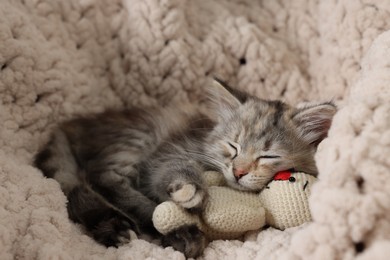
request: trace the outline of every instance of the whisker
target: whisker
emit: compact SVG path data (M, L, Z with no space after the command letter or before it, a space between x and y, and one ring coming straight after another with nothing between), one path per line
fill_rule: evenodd
M226 165L223 163L208 155L197 151L186 150L186 151L189 155L193 155L198 157L199 158L204 160L212 164L212 166L216 166L226 168Z

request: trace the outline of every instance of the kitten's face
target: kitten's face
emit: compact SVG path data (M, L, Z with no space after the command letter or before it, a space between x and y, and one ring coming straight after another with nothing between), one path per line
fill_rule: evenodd
M318 142L323 139L330 125L330 121L335 111L335 107L330 104L317 105L300 109L291 107L281 102L270 102L251 97L240 100L229 101L228 107L221 107L219 122L210 136L210 145L207 149L209 154L219 161L220 167L229 185L237 189L246 190L261 190L273 177L278 171L293 169L315 175L317 171L314 160L314 155ZM231 94L222 92L225 96Z

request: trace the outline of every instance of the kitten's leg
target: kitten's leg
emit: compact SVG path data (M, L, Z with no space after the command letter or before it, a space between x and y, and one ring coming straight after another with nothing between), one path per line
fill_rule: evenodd
M182 207L194 212L201 210L204 206L207 196L207 191L206 186L202 177L203 169L197 162L182 155L178 158L171 158L168 160L161 160L160 158L156 158L150 163L148 168L146 169L148 177L145 184L140 186L148 186L154 197L160 201L172 200ZM142 172L139 174L142 176Z
M130 234L135 232L136 235L145 240L159 240L161 236L154 227L152 221L152 216L156 203L147 198L141 193L133 188L128 178L119 175L113 171L106 171L88 180L92 188L84 186L75 188L68 196L69 203L68 210L73 219L80 222L85 225L97 241L107 246L118 246L128 242L131 239Z
M156 160L154 164L149 164L148 173L149 178L145 181L150 185L149 190L153 191L153 196L163 201L167 200L171 200L185 208L191 212L198 212L202 210L206 202L207 196L207 189L201 176L203 169L194 161L186 157L180 156L180 158L165 160ZM184 226L172 231L168 234L162 237L162 246L171 246L177 250L183 252L188 258L192 257L194 258L200 256L203 252L207 244L207 240L204 234L196 225L191 226ZM139 173L142 177L143 172Z
M89 231L96 241L106 246L119 246L128 242L132 239L136 237L135 233L141 233L138 229L137 221L108 203L96 193L86 186L78 186L68 193L68 202L67 207L70 218L74 221L83 224L86 228Z
M87 163L86 169L87 175L87 181L95 191L102 195L105 199L126 214L132 216L136 219L139 230L137 234L141 238L149 241L158 242L162 236L155 228L152 221L153 212L158 203L145 196L146 193L141 193L138 181L139 177L139 171L134 166L139 160L131 149L121 144L118 148L117 144L110 147L106 147L106 151Z
M86 173L81 171L71 150L66 135L61 131L57 131L53 135L50 141L47 145L37 156L35 160L35 165L42 170L45 176L53 178L59 182L63 191L66 195L68 199L67 207L70 218L76 222L82 223L97 241L107 246L117 246L130 238L129 233L131 229L138 234L142 233L139 228L139 222L138 218L129 212L125 214L117 209L104 198L104 194L98 193L85 183ZM110 186L107 190L115 190L116 186Z
M133 216L138 220L137 223L140 233L137 234L147 240L159 239L160 235L153 226L152 220L152 216L157 203L153 201L136 189L138 172L132 166L114 163L108 156L98 161L91 162L88 168L88 183L90 183L94 190L103 196L108 202L121 210L127 215ZM114 153L110 158L115 158Z
M196 180L192 180L192 178L188 178L184 177L185 178L178 178L171 181L167 187L167 191L172 201L176 202L176 203L192 212L197 212L203 209L207 195L206 191L203 187L202 183ZM187 172L187 173L191 172L191 169L182 169L180 173Z

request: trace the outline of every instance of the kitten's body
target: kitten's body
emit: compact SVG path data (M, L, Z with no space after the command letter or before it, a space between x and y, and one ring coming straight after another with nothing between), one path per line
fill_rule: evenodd
M218 84L210 94L216 105L213 110L219 115L214 119L199 113L190 107L171 108L158 110L136 110L120 112L108 112L89 118L81 118L66 122L54 132L50 142L37 157L36 164L47 176L57 180L68 198L68 211L72 220L83 223L96 240L108 246L118 245L129 239L129 228L139 235L162 240L163 245L171 245L191 257L201 254L206 243L202 233L195 227L183 227L164 237L157 233L151 222L153 210L157 204L167 200L172 200L191 211L196 211L202 208L207 200L207 192L201 176L202 172L209 169L217 170L224 174L228 184L235 188L247 190L261 190L277 171L293 168L315 175L316 169L313 157L317 143L325 136L335 110L332 104L324 104L296 109L280 102L269 102L242 94L227 91Z

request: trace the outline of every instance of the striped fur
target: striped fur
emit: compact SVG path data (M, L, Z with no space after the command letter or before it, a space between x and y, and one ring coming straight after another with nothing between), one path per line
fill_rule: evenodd
M151 221L154 208L157 204L167 200L172 200L192 212L200 211L207 200L207 192L201 174L206 170L218 170L224 175L229 185L237 189L248 190L261 190L278 170L294 169L316 175L317 171L313 157L317 144L326 136L332 117L336 110L333 104L329 103L318 104L295 108L278 101L265 101L242 93L217 82L209 89L210 105L210 114L218 115L214 118L197 113L195 109L189 106L146 110L134 109L130 111L108 112L85 118L79 118L63 123L53 133L49 142L36 157L36 164L46 176L57 180L68 198L68 211L71 219L84 225L92 236L99 242L107 246L117 246L127 242L135 234L143 238L159 242L166 246L171 246L183 252L188 257L195 257L201 254L206 244L206 240L202 233L195 227L184 226L163 237L154 228Z

